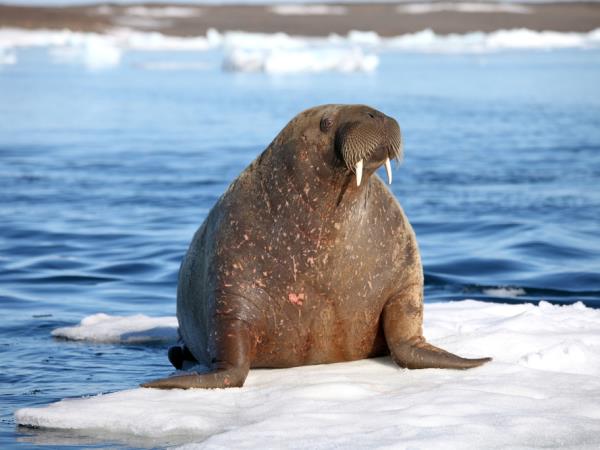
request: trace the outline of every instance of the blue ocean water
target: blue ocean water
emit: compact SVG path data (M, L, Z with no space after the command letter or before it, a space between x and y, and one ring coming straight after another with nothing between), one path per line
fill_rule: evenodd
M372 74L324 74L276 76L222 72L218 54L127 53L118 68L92 72L78 65L52 64L42 49L20 51L18 64L0 69L0 359L0 444L2 448L45 446L103 447L112 444L56 431L17 429L12 415L16 408L50 403L60 399L136 387L140 381L166 375L170 370L164 346L104 345L52 340L50 330L75 323L92 313L174 315L178 265L194 232L225 188L297 112L320 103L367 103L398 119L405 139L405 162L395 171L393 189L417 232L425 269L427 302L470 298L505 302L546 300L561 303L580 301L598 308L600 301L600 51L560 51L451 56L383 53L378 71ZM183 65L154 65L172 70L148 70L146 63L176 60Z

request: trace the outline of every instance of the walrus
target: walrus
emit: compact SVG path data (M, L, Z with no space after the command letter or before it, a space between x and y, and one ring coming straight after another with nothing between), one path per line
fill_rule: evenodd
M251 368L279 368L350 361L389 354L400 367L412 369L435 368L466 369L481 365L492 358L467 359L440 349L426 342L423 336L423 271L415 234L400 205L375 171L385 165L388 181L392 181L391 161L400 159L403 151L400 127L395 119L365 105L322 105L301 112L289 122L266 149L232 183L212 209L194 236L180 269L177 292L177 315L182 345L169 349L169 359L178 370L189 360L211 368L207 373L191 373L147 382L141 386L156 388L221 388L242 386Z

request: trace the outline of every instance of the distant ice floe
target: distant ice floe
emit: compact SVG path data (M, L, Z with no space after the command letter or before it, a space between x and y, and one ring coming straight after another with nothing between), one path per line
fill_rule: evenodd
M521 288L499 287L497 288L488 288L483 290L483 293L490 296L503 298L507 298L521 296L525 295L526 291Z
M224 60L223 67L227 70L239 72L263 72L273 74L280 74L304 72L310 72L314 73L330 71L345 72L373 72L379 64L379 58L373 54L365 54L360 48L342 49L331 49L282 50L270 51L236 49L227 53Z
M112 42L100 35L91 35L85 36L79 35L75 35L67 44L51 48L50 54L54 62L82 64L91 69L100 69L107 68L119 65L122 54L122 50Z
M419 32L382 40L382 46L398 51L432 53L488 53L509 50L545 50L569 48L600 48L600 29L585 33L572 33L545 31L540 32L526 29L515 29L511 30L501 30L489 33L475 32L460 34L439 35L430 30L426 30Z
M424 14L442 12L481 13L503 13L526 14L531 13L531 8L520 4L504 3L484 3L480 2L476 3L470 2L436 2L434 3L409 3L398 6L396 10L400 13L409 14Z
M489 33L475 32L460 34L439 35L430 30L393 37L383 37L374 32L352 31L344 36L333 34L327 37L301 37L278 33L219 32L211 29L204 36L188 37L169 36L156 32L137 31L130 28L116 28L105 34L75 32L67 30L30 30L3 28L0 32L0 48L4 48L1 53L4 64L13 64L17 59L13 49L36 46L49 48L54 61L81 64L91 69L113 68L121 63L123 53L131 50L144 51L176 51L199 52L210 50L222 51L223 57L223 69L243 72L254 71L276 74L334 71L341 72L372 72L378 67L380 52L429 53L452 54L487 53L511 50L545 50L567 48L600 48L600 29L585 33L541 32L524 29L502 30Z
M172 19L198 16L203 13L199 8L171 6L152 8L141 6L134 6L121 9L114 9L109 6L104 5L97 8L98 14L112 14L113 18L112 20L114 24L121 26L147 28L161 28L169 26L173 23Z
M125 15L142 17L165 18L180 18L197 16L202 14L202 9L195 7L172 6L160 7L132 6L122 9L118 9L108 5L100 5L95 10L96 13L100 15L117 15L121 14Z
M13 48L0 46L0 66L5 65L12 65L16 64L17 60L16 52Z
M600 439L600 311L583 305L557 306L548 303L512 305L469 301L425 304L425 334L430 342L464 356L492 356L494 361L479 368L466 371L440 370L406 370L398 368L389 358L283 369L251 370L243 389L167 391L149 389L135 389L87 398L63 400L47 406L21 409L14 414L18 424L96 434L101 441L121 439L150 439L154 446L176 442L187 448L260 448L266 441L273 448L313 448L507 448L539 448L543 447L599 448ZM121 332L133 332L145 319L129 319ZM120 318L105 319L116 323ZM132 386L141 380L131 380Z
M177 329L178 325L176 317L149 317L144 315L122 316L115 316L99 313L85 318L76 326L59 328L52 331L52 336L72 340L105 343L140 343L173 342L177 341Z
M177 18L192 17L201 15L202 11L198 8L176 6L158 7L132 6L133 7L128 7L123 11L128 15L147 17L170 18Z
M290 16L300 15L304 16L311 15L343 15L347 14L347 8L340 5L325 5L313 4L309 5L303 4L283 4L279 5L273 6L268 10L271 12L278 15L292 15Z

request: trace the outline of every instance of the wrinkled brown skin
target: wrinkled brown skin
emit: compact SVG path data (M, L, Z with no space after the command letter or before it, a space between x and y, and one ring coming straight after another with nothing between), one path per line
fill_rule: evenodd
M146 383L144 387L167 388L218 388L242 386L250 368L279 368L357 360L389 354L400 367L469 369L487 362L491 358L465 359L427 344L422 334L423 310L423 271L415 235L398 202L374 171L391 155L387 141L395 137L400 143L399 128L394 119L364 105L323 105L300 113L279 134L269 146L230 186L214 207L194 237L180 270L177 298L177 315L183 342L196 360L213 368L211 373L176 376ZM354 173L347 166L340 148L346 134L363 128L371 122L381 141L365 160L362 184L357 187Z

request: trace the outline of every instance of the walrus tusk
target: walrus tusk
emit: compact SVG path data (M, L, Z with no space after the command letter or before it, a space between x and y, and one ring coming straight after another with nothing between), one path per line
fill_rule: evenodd
M360 186L362 180L363 166L363 161L361 158L356 165L355 169L357 186Z
M392 174L391 163L389 157L385 159L385 165L387 176L388 184L391 185L392 183Z

